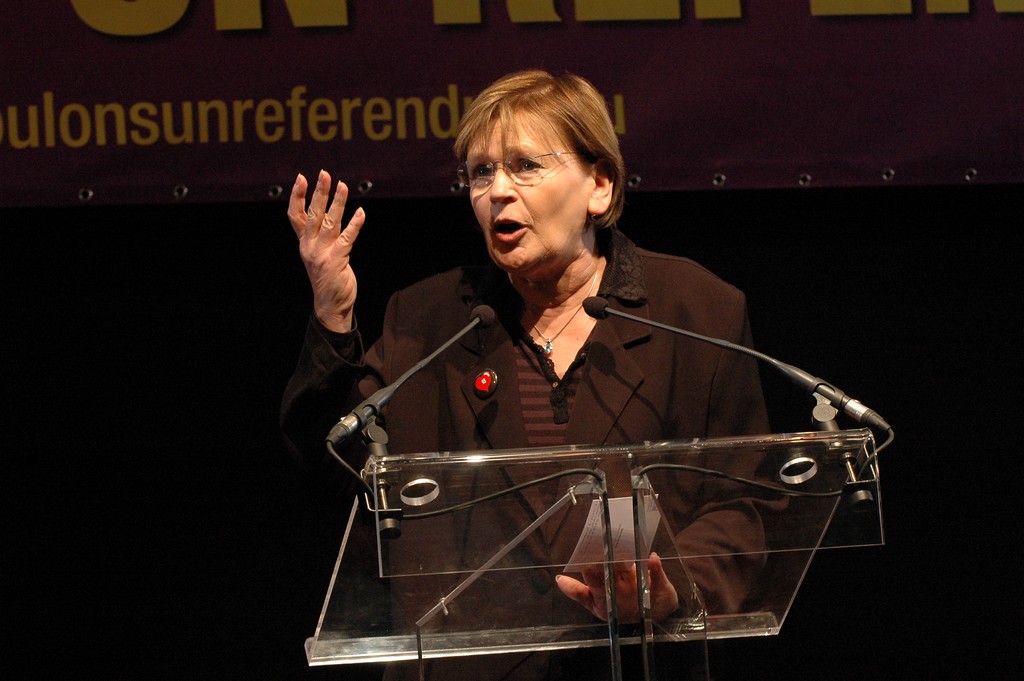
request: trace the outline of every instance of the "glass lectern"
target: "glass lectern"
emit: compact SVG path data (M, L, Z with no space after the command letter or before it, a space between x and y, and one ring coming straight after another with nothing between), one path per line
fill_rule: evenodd
M607 651L609 678L622 679L621 646L637 645L643 651L644 670L627 670L627 678L646 678L653 649L686 641L778 634L815 553L820 549L883 544L879 472L870 430L848 430L617 445L370 456L362 474L370 492L354 501L316 632L305 644L309 665L364 663L591 647ZM589 610L568 597L555 581L567 578L589 585L595 603Z

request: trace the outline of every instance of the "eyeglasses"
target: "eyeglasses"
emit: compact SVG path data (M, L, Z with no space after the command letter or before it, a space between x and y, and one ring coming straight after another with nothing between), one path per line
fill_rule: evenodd
M491 185L497 173L499 166L503 168L507 176L518 186L523 186L527 187L539 184L546 176L549 171L560 164L560 157L572 155L576 152L553 152L532 157L519 157L469 166L465 161L457 167L457 175L459 180L463 185L476 189L484 189Z

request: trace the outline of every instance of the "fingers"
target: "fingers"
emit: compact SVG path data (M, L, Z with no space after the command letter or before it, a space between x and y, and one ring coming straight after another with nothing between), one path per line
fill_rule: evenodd
M313 212L324 215L319 225L319 237L325 240L338 238L338 228L340 224L348 196L348 187L344 182L338 181L336 185L333 199L324 214L323 208L326 204L326 197L330 187L330 180L329 175L322 171L322 175L325 179L323 187L323 201L315 210L311 202L311 211L310 221L313 221ZM316 198L319 198L320 187L318 183Z
M336 200L331 207L331 212L327 210L331 179L327 171L321 170L318 174L308 207L306 207L308 183L306 179L301 173L297 175L290 196L287 214L294 231L299 238L316 236L329 216L333 215L333 225L337 224L347 196L347 188L340 181L335 196Z
M599 589L603 591L604 587L604 570L603 565L599 565L587 567L581 570L582 580L586 585L592 589Z
M307 179L301 174L297 174L290 196L287 213L289 221L298 238L301 238L304 232L306 223L305 200L307 185Z
M330 174L322 169L318 174L308 206L306 206L308 185L306 178L300 173L296 177L290 196L287 214L291 225L298 238L307 239L319 238L329 242L339 237L339 230L349 194L349 188L344 182L338 181L335 187L333 199L330 197L331 181ZM355 211L346 229L340 232L340 236L344 237L350 247L365 222L365 212L360 208Z
M678 593L667 573L660 557L657 553L651 552L648 563L650 578L650 589L653 596L652 613L656 620L668 616L679 608L680 602Z
M591 588L603 592L605 583L605 574L603 565L600 565L582 570L583 581ZM613 573L617 586L624 584L628 585L635 584L635 567L631 565L624 569L620 566L613 566Z
M556 584L564 595L580 604L599 619L608 620L608 611L605 592L604 570L602 566L590 566L581 570L582 581L563 575L556 576ZM652 553L648 562L652 600L651 614L656 620L667 616L678 609L679 601L677 593L666 572L664 564L658 554ZM639 620L641 607L637 600L637 575L635 566L631 565L626 569L614 569L616 599L616 609L620 622L634 622Z
M652 552L648 561L650 587L653 592L662 592L668 589L674 589L666 573L660 557L657 553Z
M307 180L301 173L297 175L290 195L287 213L290 223L298 238L315 236L319 232L325 212L330 176L322 169L318 175L316 185L308 209L306 206Z
M345 229L340 233L340 240L347 253L350 252L353 244L354 244L365 222L365 212L363 207L357 208Z
M582 581L563 575L556 575L556 583L563 594L580 604L593 615L602 620L607 620L608 614L604 583L604 575L602 566L595 568L586 568L581 571ZM622 580L628 578L628 572L616 573L617 588L623 589L625 585L620 584Z
M315 187L309 201L309 205L306 211L306 219L302 236L307 239L316 238L326 217L331 178L327 171L321 170L318 175ZM344 203L344 197L341 202Z
M563 575L557 575L555 579L557 585L561 592L569 598L581 604L588 610L594 612L594 600L593 593L590 587L576 579Z

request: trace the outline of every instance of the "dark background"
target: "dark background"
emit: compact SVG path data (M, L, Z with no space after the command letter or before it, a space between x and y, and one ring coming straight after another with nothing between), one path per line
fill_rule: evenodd
M0 210L3 339L2 554L3 667L20 679L357 679L374 671L359 666L307 667L302 642L313 633L341 540L340 521L296 479L276 428L279 399L300 347L311 296L282 201L263 203L19 209ZM825 378L885 416L897 437L881 457L886 545L819 552L778 636L714 642L711 669L716 679L991 679L1019 667L1019 492L1021 456L1015 437L1020 399L1022 186L960 186L630 193L621 227L640 245L694 258L747 292L758 349ZM388 293L431 272L484 257L466 199L365 199L369 221L357 246L361 324L374 335ZM810 430L811 399L774 375L764 375L775 431Z

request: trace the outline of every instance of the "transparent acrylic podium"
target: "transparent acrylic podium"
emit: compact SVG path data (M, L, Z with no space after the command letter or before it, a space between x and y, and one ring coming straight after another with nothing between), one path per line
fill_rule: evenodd
M366 663L583 648L605 649L610 679L622 678L621 646L639 645L644 670L627 670L627 678L647 678L654 649L690 641L778 634L817 550L884 544L879 477L873 435L866 429L604 446L446 452L370 457L362 475L375 494L355 500L315 634L305 642L309 665ZM563 594L554 577L563 575L590 583L609 615L601 619Z

